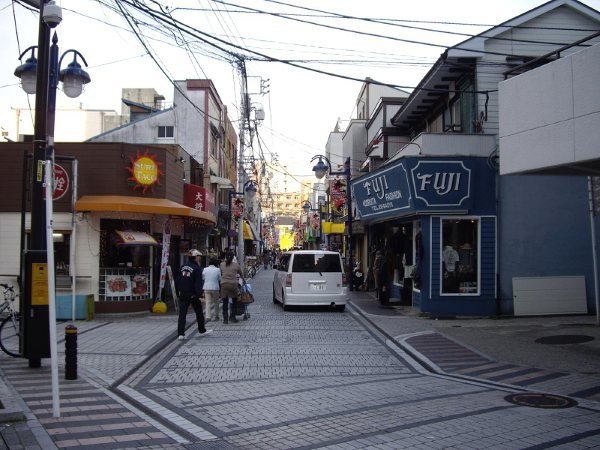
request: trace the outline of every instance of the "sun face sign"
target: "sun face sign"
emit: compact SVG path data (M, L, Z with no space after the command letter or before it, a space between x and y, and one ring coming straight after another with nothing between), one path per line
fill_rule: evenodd
M150 155L148 149L143 155L138 151L135 159L130 155L130 159L131 166L126 169L132 174L127 180L135 182L134 189L142 189L142 193L145 193L149 187L153 193L155 184L160 185L160 175L164 175L164 172L158 167L163 164L157 161L156 160L156 154Z

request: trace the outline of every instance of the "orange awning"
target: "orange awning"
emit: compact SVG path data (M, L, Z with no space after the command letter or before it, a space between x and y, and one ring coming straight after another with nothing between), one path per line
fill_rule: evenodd
M75 204L75 210L79 212L96 211L109 211L132 212L167 215L189 217L203 219L214 224L216 223L216 219L214 215L208 212L197 210L164 198L154 198L123 196L118 196L82 196Z

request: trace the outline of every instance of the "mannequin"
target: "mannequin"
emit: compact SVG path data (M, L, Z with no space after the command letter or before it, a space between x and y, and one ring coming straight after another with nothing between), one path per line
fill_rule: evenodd
M446 293L451 293L458 292L458 280L456 276L457 270L457 264L460 260L458 252L450 245L446 245L443 250L442 255L444 264L443 285L443 291Z

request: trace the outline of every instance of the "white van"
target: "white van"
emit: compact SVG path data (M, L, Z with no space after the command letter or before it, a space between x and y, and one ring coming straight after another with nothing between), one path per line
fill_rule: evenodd
M348 285L347 278L343 271L343 265L341 256L338 252L315 250L302 250L282 254L278 265L274 266L275 272L273 283L273 303L280 302L285 310L289 305L303 305L307 306L324 305L331 306L343 311L348 300Z

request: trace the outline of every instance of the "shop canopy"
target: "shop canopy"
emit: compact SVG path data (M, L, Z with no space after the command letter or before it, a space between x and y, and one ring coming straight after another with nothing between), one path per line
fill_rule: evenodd
M346 225L347 224L343 223L323 222L322 226L322 230L323 234L344 234Z
M75 204L75 210L79 212L96 211L108 211L131 212L154 214L158 214L187 217L201 219L209 223L216 224L216 217L211 213L191 208L167 199L161 198L122 196L113 195L115 196L82 196Z
M153 237L147 233L138 231L128 230L115 230L115 231L119 238L117 245L159 245L157 241Z
M260 241L258 240L260 240L256 232L250 223L246 220L244 220L243 228L243 232L244 240Z

